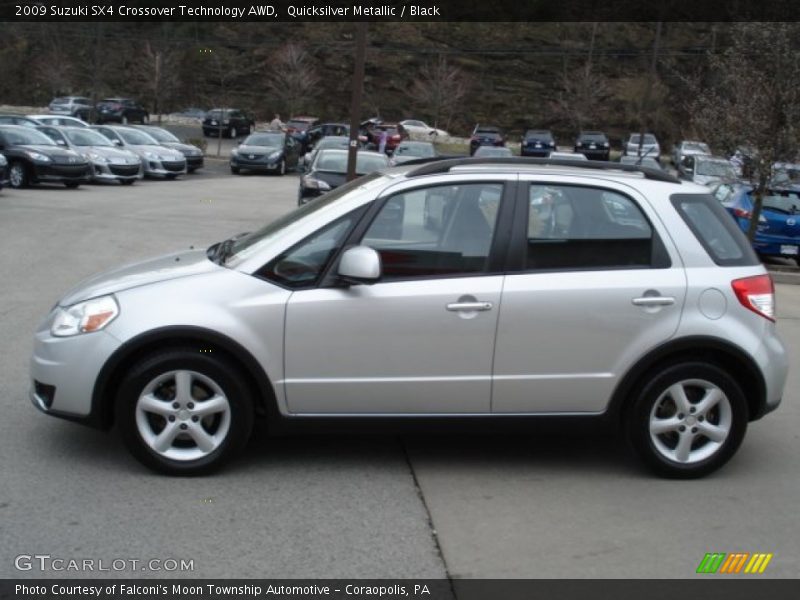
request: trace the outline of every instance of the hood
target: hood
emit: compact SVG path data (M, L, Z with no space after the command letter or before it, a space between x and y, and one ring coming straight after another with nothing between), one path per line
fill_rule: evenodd
M341 173L321 171L315 171L310 174L313 178L324 181L333 189L345 183L346 179L346 173Z
M69 159L77 159L78 162L85 162L82 156L73 150L53 145L45 145L27 144L16 146L21 149L34 152L38 152L47 156L57 163L75 162Z
M192 250L171 254L127 265L89 277L71 290L59 301L59 305L68 306L88 299L105 295L144 285L213 271L222 268L208 259L205 250Z
M242 144L237 147L239 153L246 154L270 154L277 151L278 152L282 151L282 148L277 146L246 145Z
M187 144L180 142L164 142L163 144L164 146L178 151L185 155L192 156L199 155L203 154L201 150L195 146Z
M177 151L167 147L158 145L127 145L126 147L140 156L143 156L145 152L151 152L170 159L183 159L183 155L179 153L176 155Z
M83 146L75 150L85 155L91 152L118 164L139 164L141 159L133 152L119 148L106 146Z

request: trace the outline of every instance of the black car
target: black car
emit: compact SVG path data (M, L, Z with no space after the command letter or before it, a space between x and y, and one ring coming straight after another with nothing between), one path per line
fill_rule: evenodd
M330 136L345 137L349 137L349 133L350 129L349 124L341 123L334 123L319 123L308 128L305 133L308 147L313 147L319 139Z
M116 98L107 98L98 102L96 106L96 123L100 124L112 122L123 124L127 124L133 122L147 123L149 120L149 113L145 108L132 99L118 97Z
M177 150L183 154L186 159L187 167L187 171L191 173L204 166L204 155L201 149L193 145L184 143L168 130L161 127L153 126L137 126L137 128L142 130L147 133L162 145Z
M16 115L0 115L0 125L18 125L33 128L40 127L41 123L27 117Z
M8 162L4 155L0 154L0 190L5 185L7 185L8 173Z
M505 146L506 138L501 128L492 126L476 126L470 139L470 155L473 155L478 147L483 145L498 146Z
M8 163L9 182L12 188L22 188L34 183L62 183L68 187L73 188L91 179L90 165L87 160L73 150L62 148L44 133L24 126L2 125L0 129L0 153L4 155Z
M526 130L522 138L520 152L520 156L548 157L552 151L556 151L556 142L550 130Z
M575 153L581 153L585 155L587 159L593 160L608 161L610 156L610 144L606 134L600 131L581 131L575 141L574 150Z
M301 205L345 183L347 174L347 168L349 151L341 149L322 149L317 154L310 166L308 173L300 178L300 184L298 196L298 204ZM385 168L389 166L389 159L384 153L358 150L356 162L356 175L361 176Z
M202 123L203 133L205 137L216 136L223 136L231 138L235 138L241 135L249 135L252 130L255 126L255 121L243 111L238 109L211 109L206 115Z
M285 174L288 168L297 168L301 149L300 144L290 135L282 131L267 131L254 133L245 138L238 147L233 149L230 156L230 168L232 173L237 174L244 170L264 172L271 172L281 175Z

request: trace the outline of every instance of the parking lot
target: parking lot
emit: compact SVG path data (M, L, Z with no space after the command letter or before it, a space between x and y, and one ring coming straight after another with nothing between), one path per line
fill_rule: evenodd
M127 187L90 185L71 191L59 186L0 191L2 345L0 349L0 453L3 457L0 493L0 577L89 576L93 573L17 571L13 560L20 554L46 554L64 558L193 560L194 570L144 575L205 578L222 577L592 578L690 578L706 552L769 552L775 555L764 577L800 577L800 535L795 505L800 492L800 374L794 364L780 411L752 425L737 456L719 472L699 481L658 480L639 467L621 441L606 438L559 435L468 436L309 436L269 439L255 436L244 456L219 474L208 478L168 478L151 473L129 456L116 436L40 415L28 401L28 365L34 328L61 295L84 277L110 267L190 246L203 247L279 216L296 206L298 175L231 177L225 162L211 159L201 172L175 181L143 181ZM800 352L800 286L777 285L778 326L793 358ZM141 576L128 570L94 576ZM216 140L209 140L209 156L215 154Z

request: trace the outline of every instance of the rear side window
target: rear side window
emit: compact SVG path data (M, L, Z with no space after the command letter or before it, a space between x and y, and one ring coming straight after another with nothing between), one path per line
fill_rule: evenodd
M584 269L659 268L670 266L669 259L661 242L637 204L628 197L614 191L590 187L535 184L529 187L526 270L553 269L579 270Z
M744 234L724 208L709 194L673 194L670 198L673 205L689 228L715 263L720 266L751 266L759 264L759 260Z

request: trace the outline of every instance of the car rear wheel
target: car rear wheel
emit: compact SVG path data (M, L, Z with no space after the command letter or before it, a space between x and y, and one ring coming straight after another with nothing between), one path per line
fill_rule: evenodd
M215 470L242 450L251 433L253 424L253 406L249 390L238 367L226 359L186 347L162 352L145 359L131 369L122 382L117 400L117 415L123 439L131 453L147 467L163 473L177 475L199 475Z
M65 187L69 188L70 189L75 189L79 187L81 183L75 182L64 182Z
M19 161L17 161L12 163L9 169L9 183L12 188L18 189L27 187L29 183L29 179L26 165Z
M629 440L638 455L649 468L664 477L685 479L701 477L718 469L730 459L741 444L747 428L748 412L746 401L740 386L727 372L714 365L696 362L669 365L648 379L648 383L641 388L627 414L627 431Z
M233 167L233 165L230 169L232 174L238 174L240 173L240 169L237 167Z

